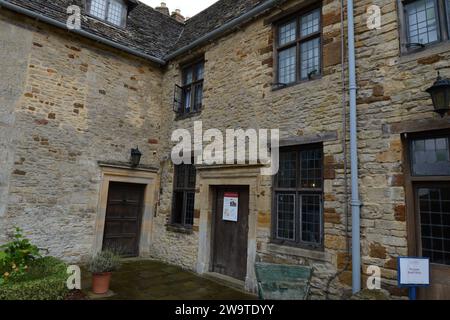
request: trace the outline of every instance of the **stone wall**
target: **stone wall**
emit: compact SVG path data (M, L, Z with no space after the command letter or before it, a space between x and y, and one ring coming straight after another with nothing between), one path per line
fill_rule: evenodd
M3 13L0 17L2 51L0 62L8 81L0 81L1 101L6 107L0 111L1 152L0 185L0 226L20 226L41 246L58 256L77 258L91 250L100 177L97 161L127 161L129 149L137 144L143 150L145 164L161 167L161 192L153 228L151 256L196 271L201 240L201 208L205 208L205 203L196 203L195 222L192 232L181 232L170 227L173 183L173 167L170 161L171 133L176 128L192 129L194 121L202 121L204 129L249 128L280 128L282 137L310 141L324 136L325 174L324 199L325 247L322 252L277 245L270 242L272 181L270 177L260 177L256 189L256 260L263 261L302 264L313 267L313 299L332 298L346 297L351 284L351 268L348 264L345 208L343 128L340 15L340 0L324 0L323 5L323 75L318 79L274 91L273 48L272 27L265 19L303 1L291 1L226 36L173 61L162 71L136 59L28 20L21 24L16 17ZM396 256L408 254L403 157L403 145L397 128L401 123L431 120L438 128L449 128L450 124L432 112L431 100L424 90L432 84L439 69L444 76L450 76L450 46L446 42L414 54L400 55L399 26L396 2L391 0L355 1L356 43L358 90L358 125L361 208L361 227L364 287L367 265L381 266L384 292L396 298L406 294L396 287ZM200 115L177 121L172 109L174 85L181 82L181 65L200 55L205 55L204 108ZM382 8L382 30L368 30L366 23L366 8L374 3ZM202 201L202 183L199 178L196 201ZM0 229L0 237L4 237L5 231ZM5 211L5 201L8 197L8 207Z
M411 127L418 127L419 122L428 121L428 125L423 128L424 131L439 128L449 128L449 123L434 113L430 96L425 91L435 81L438 69L446 77L450 76L449 64L450 48L447 43L442 43L416 53L400 55L399 22L396 1L381 0L369 1L356 1L356 36L358 91L358 133L360 152L360 180L362 201L364 205L362 209L362 244L363 270L369 265L379 265L382 269L383 283L390 293L394 295L407 293L396 288L397 267L396 256L408 254L407 231L407 224L404 181L404 149L400 133L390 129L397 124L409 122ZM369 31L365 25L365 10L371 4L379 5L382 10L382 29Z
M342 102L340 16L340 1L323 1L323 75L320 79L279 90L272 90L273 77L272 28L264 23L266 16L258 19L227 36L170 63L165 74L163 84L163 122L171 124L165 138L169 141L172 130L176 128L193 128L193 121L202 120L204 128L280 128L283 138L307 138L318 134L335 133L337 139L324 141L325 165L325 251L318 252L279 246L270 243L271 211L261 211L258 215L257 251L259 260L266 261L307 264L314 268L313 290L314 298L324 298L329 284L328 298L340 298L348 296L351 283L351 266L347 252L344 177L344 158L342 144ZM445 43L419 53L400 56L398 14L395 1L356 1L355 16L358 92L358 137L361 199L363 203L361 224L363 288L367 279L366 270L369 265L381 266L383 292L394 298L403 297L406 292L397 288L396 259L398 255L408 255L405 194L402 158L403 147L399 133L391 133L390 128L406 121L433 120L440 127L450 127L447 123L432 112L431 100L424 90L432 84L439 69L444 75L449 66L448 60L450 47ZM174 84L180 84L181 64L204 53L205 59L204 109L200 115L176 122L172 109L172 95ZM366 8L373 3L382 8L382 30L368 30ZM172 181L162 178L163 198L170 199ZM161 226L161 240L172 237L171 232ZM196 251L197 231L191 237L191 253ZM161 221L167 222L170 212L168 207L158 213L164 216ZM283 8L298 4L302 1L290 1ZM271 186L271 180L263 181L264 186ZM168 156L171 149L167 148L162 154ZM166 165L169 174L170 166ZM195 228L199 227L198 219Z
M2 103L6 103L6 112L2 109L0 129L2 133L0 194L3 208L7 203L7 210L0 210L1 226L9 231L15 226L19 226L40 247L48 249L50 254L74 261L84 257L91 252L94 242L94 232L101 178L101 171L97 161L113 161L128 162L131 148L139 146L144 155L141 163L153 166L160 166L158 160L162 74L160 69L144 61L78 37L73 36L64 31L17 16L2 10L0 17L1 28L0 39L2 46L2 71L6 69L6 77L1 77ZM4 197L4 191L9 185L9 197ZM2 238L8 232L1 230ZM10 65L4 69L3 64Z
M6 227L5 218L8 198L10 178L15 159L15 153L18 133L15 127L16 120L15 109L24 91L26 72L28 65L28 56L32 42L32 35L28 30L18 27L2 19L0 22L0 29L2 32L0 42L0 67L3 79L8 79L8 81L0 81L0 187L0 242L4 241L6 234L5 225Z
M307 141L318 135L331 134L334 138L324 141L325 165L325 252L318 252L270 244L271 224L271 177L261 177L256 207L258 211L256 239L257 245L257 260L305 264L313 267L315 271L314 292L316 298L323 298L328 279L332 277L345 261L344 256L346 249L344 208L342 128L342 95L340 63L340 14L338 1L326 1L323 7L324 23L323 29L324 53L324 65L323 76L318 79L280 90L273 90L273 39L272 26L264 22L268 15L264 16L203 48L201 48L170 63L164 76L163 87L163 122L169 124L164 140L170 141L172 131L177 128L184 128L192 130L194 121L202 121L204 130L216 128L224 132L228 128L280 129L282 138L302 138ZM181 120L176 120L172 108L174 84L180 84L181 66L186 62L203 54L205 58L204 109L199 115ZM178 259L177 251L167 258L174 236L174 231L164 226L170 218L170 202L173 182L163 174L162 182L163 198L158 214L159 225L154 228L161 234L155 245L167 249L156 256L171 261ZM182 246L191 245L190 254L197 254L199 231L194 231L192 235L179 235L184 239L189 238L191 242L185 241ZM348 287L336 281L331 284L330 297L340 297ZM172 168L166 160L164 172L170 177ZM195 222L194 230L200 229L200 211ZM161 153L167 157L170 153L170 145ZM191 268L195 268L196 256L192 256ZM297 5L302 1L292 1L284 9L293 4ZM197 194L196 201L201 201L204 197ZM200 208L203 204L196 204L196 208Z

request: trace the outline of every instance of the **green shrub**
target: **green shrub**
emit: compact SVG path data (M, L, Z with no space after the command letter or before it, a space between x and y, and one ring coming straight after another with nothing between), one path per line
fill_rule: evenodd
M0 285L5 282L25 274L31 263L36 259L41 257L38 247L34 245L22 235L22 229L16 228L12 241L4 245L0 246Z
M11 278L0 286L0 300L63 300L68 293L66 282L68 277L67 273L67 266L64 262L52 257L48 257L35 260L31 263L28 271L22 275L17 277Z
M92 273L101 273L112 272L118 270L120 266L120 261L121 257L113 251L109 250L104 251L99 253L90 259L88 266L88 270Z

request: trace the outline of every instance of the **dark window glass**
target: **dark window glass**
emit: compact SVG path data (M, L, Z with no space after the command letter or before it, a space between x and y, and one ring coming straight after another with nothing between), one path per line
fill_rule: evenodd
M437 176L450 175L450 147L449 149L450 142L449 137L441 137L437 138L416 139L411 141L411 158L413 175L422 176Z
M204 68L204 62L202 61L195 64L189 66L183 69L183 73L182 80L183 78L182 91L181 108L177 111L182 114L187 114L200 111L202 107L203 97Z
M295 188L297 181L297 173L296 168L297 164L297 152L293 151L288 152L280 152L280 165L278 177L278 187L283 188Z
M290 148L280 150L280 169L276 178L276 183L274 187L275 197L274 195L275 202L274 206L276 211L274 227L274 236L276 240L294 244L303 244L316 247L323 245L323 211L322 207L323 181L323 152L321 147L309 146Z
M322 151L317 149L315 150L310 150L301 152L301 186L304 188L322 188Z
M295 232L294 224L295 222L295 202L296 194L277 194L277 238L291 240L295 240L294 232Z
M297 82L301 80L309 80L312 76L321 74L321 44L320 40L321 34L321 7L298 15L287 22L280 23L277 27L277 34L278 38L277 45L277 81L279 85L285 85Z
M439 264L450 265L450 187L434 187L432 188L420 188L417 190L418 196L421 227L422 255L429 258L432 263Z
M194 221L195 190L196 184L196 170L194 165L187 165L184 164L175 166L173 205L172 210L172 223L175 224L190 227L193 225Z

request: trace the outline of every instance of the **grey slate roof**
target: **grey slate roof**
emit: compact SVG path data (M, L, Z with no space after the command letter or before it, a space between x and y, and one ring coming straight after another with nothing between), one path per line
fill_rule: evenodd
M162 60L169 53L190 43L200 37L219 27L225 23L245 13L266 0L220 0L208 8L188 20L185 24L181 23L170 17L165 15L142 3L138 3L129 15L126 27L122 28L116 27L86 15L84 0L5 0L11 3L61 22L65 23L68 16L66 12L68 5L79 5L82 9L82 29L88 32Z
M177 49L189 44L193 41L219 27L225 23L243 14L266 0L220 0L209 7L188 20L185 25L183 34L180 39L176 44L175 48Z

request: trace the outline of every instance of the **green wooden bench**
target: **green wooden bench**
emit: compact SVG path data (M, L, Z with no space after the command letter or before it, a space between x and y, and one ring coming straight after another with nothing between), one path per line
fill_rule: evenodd
M265 263L256 263L255 268L258 285L258 291L260 299L265 300L305 300L308 298L310 287L310 282L312 274L312 269L309 267L294 265L284 265Z

